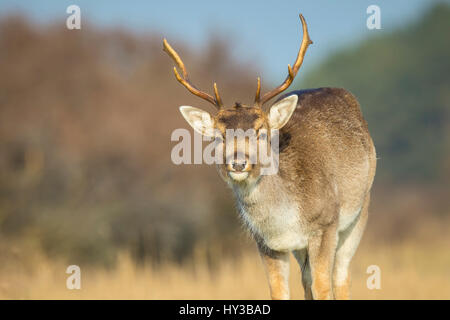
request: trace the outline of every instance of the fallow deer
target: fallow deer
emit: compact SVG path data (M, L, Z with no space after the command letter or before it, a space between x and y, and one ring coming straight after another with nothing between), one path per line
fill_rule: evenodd
M359 244L367 221L370 192L376 169L376 157L374 145L356 99L350 92L339 88L317 88L290 92L273 104L267 113L261 108L264 104L288 88L301 67L307 48L311 44L305 19L300 15L303 31L303 37L297 58L293 66L288 65L288 76L281 85L260 97L261 82L258 77L256 98L253 105L242 105L238 103L225 109L215 82L214 87L215 97L196 88L188 79L186 68L176 52L164 38L164 48L182 72L182 76L174 69L176 79L191 92L216 106L219 112L214 116L203 110L188 106L179 107L182 115L195 130L205 135L214 130L219 132L220 138L227 144L225 133L227 129L253 129L258 133L266 130L279 129L279 171L272 175L261 175L261 165L250 163L245 144L233 150L244 155L244 161L230 160L217 165L219 173L232 189L240 215L256 241L267 275L272 299L289 299L289 253L293 253L302 270L302 281L306 299L349 299L349 264Z

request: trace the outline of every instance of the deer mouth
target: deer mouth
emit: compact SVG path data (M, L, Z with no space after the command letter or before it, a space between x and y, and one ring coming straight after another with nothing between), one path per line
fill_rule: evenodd
M248 178L249 174L249 172L243 171L245 172L240 171L242 172L233 171L229 171L228 174L230 178L236 181L242 181Z

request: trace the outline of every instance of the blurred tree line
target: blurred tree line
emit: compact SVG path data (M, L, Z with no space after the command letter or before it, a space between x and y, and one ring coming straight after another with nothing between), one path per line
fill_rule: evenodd
M16 16L0 19L0 242L13 245L22 242L31 242L52 257L65 257L75 264L94 263L112 266L119 250L130 250L138 262L172 259L181 263L193 255L198 248L204 248L212 264L217 254L234 255L244 246L253 245L241 231L230 194L212 166L177 166L171 163L170 152L174 144L169 140L173 129L188 127L177 110L180 105L194 105L213 111L209 105L188 93L173 77L171 60L162 52L162 39L155 34L132 35L120 30L97 30L86 24L81 31L68 31L62 23L45 26L31 25L25 18ZM377 183L386 185L394 183L443 183L450 177L449 159L450 45L445 33L450 27L450 10L448 5L440 5L429 12L416 24L384 36L371 38L355 49L345 50L331 57L305 77L301 87L338 86L347 88L359 98L380 156ZM236 99L225 104L250 100L255 90L256 66L243 65L231 57L226 40L213 36L208 47L194 52L183 44L171 42L183 58L194 82L211 93L213 80L218 82L222 96Z
M371 37L361 43L357 47L343 50L332 56L305 77L300 87L336 86L348 89L358 97L377 149L378 163L377 181L400 184L411 183L440 183L449 185L450 178L450 42L446 32L450 29L450 5L441 3L422 15L420 21L390 33L383 32L382 36Z
M172 259L181 262L192 254L197 244L219 244L225 253L240 245L234 209L228 191L211 166L175 166L171 161L171 134L174 129L187 127L178 110L178 106L185 104L197 105L211 111L210 106L190 94L177 83L172 70L174 64L162 50L162 39L155 34L132 35L120 30L100 31L86 24L81 31L66 30L64 23L41 26L32 25L22 17L14 16L0 20L0 238L11 244L26 240L38 244L51 256L65 256L75 263L91 262L112 265L118 250L130 248L138 261ZM173 43L183 57L192 78L201 87L211 91L213 80L217 81L224 96L234 95L243 99L254 90L255 82L249 68L231 60L226 41L215 36L200 54L194 53L181 43Z

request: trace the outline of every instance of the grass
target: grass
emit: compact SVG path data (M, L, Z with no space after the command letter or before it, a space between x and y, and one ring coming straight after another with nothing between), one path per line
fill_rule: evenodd
M68 264L61 261L46 258L40 254L22 255L19 250L14 257L4 260L0 270L0 299L269 299L269 292L260 259L255 250L244 253L239 259L222 258L219 268L211 270L200 252L192 262L183 267L169 262L156 268L137 266L126 252L119 256L115 268L111 269L81 267L81 290L67 290L65 281L69 275L65 273ZM449 251L450 235L418 235L411 239L389 243L364 239L352 263L352 298L357 299L450 299L450 258ZM290 283L292 299L303 299L303 291L300 279L300 272L296 262L292 258ZM365 284L369 275L366 271L369 265L378 265L381 270L381 290L369 290Z

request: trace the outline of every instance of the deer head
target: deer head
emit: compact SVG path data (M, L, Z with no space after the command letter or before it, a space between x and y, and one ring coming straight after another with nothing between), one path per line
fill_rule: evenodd
M182 72L182 77L175 66L174 71L176 79L192 93L214 105L219 110L215 116L198 108L187 106L180 106L180 112L193 129L203 135L213 137L222 142L225 150L223 164L217 166L223 179L230 183L247 183L257 180L261 173L262 163L251 157L249 150L255 150L254 146L263 147L270 149L270 137L272 130L282 128L289 120L297 106L297 95L291 95L273 104L267 113L262 108L265 103L284 91L291 85L301 66L307 49L312 42L309 37L306 23L304 17L300 14L303 30L303 39L295 62L292 67L288 64L288 75L282 84L260 97L261 83L260 78L257 79L257 89L253 105L249 106L237 103L230 107L225 108L218 91L217 84L213 83L214 97L207 93L196 88L190 81L184 63L176 52L164 38L163 43L164 49Z

